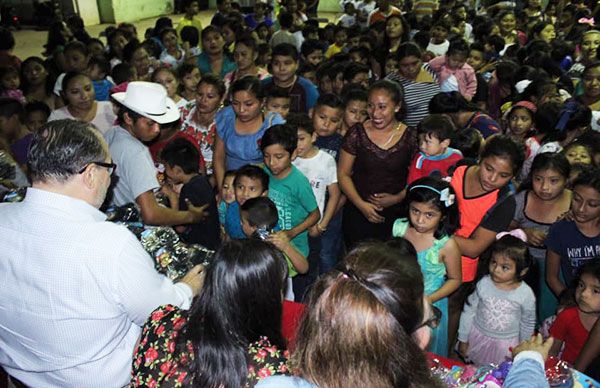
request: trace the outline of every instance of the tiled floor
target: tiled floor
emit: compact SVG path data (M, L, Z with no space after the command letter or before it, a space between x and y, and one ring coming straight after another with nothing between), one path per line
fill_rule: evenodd
M43 46L46 42L47 36L47 31L39 31L23 29L19 31L14 32L16 42L16 46L13 53L23 60L30 56L40 56L43 50ZM142 39L146 28L153 27L157 18L150 18L135 23L140 39ZM88 26L86 28L91 37L97 37L109 24L102 24L98 25ZM209 25L214 11L200 11L200 17L204 26ZM319 14L319 17L327 18L333 21L336 15L332 13ZM182 15L170 15L175 25Z

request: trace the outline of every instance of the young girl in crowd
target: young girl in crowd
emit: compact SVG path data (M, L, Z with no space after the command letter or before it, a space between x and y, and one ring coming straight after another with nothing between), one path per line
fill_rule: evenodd
M20 88L20 84L21 84L18 70L13 67L0 67L0 96L5 97L12 98L17 100L23 104L25 103L25 98L23 92Z
M453 345L463 304L476 276L478 258L495 240L497 234L508 229L516 204L513 196L514 190L511 181L520 169L524 158L523 147L506 135L497 135L491 137L487 140L476 165L457 167L452 177L451 185L455 192L461 217L461 226L455 233L454 237L462 253L462 276L463 284L460 289L449 297L449 343Z
M227 53L225 49L225 43L223 35L220 29L212 25L204 28L201 35L202 47L203 51L197 58L197 64L202 74L211 73L223 78L228 72L235 70L236 66Z
M163 85L167 91L168 97L172 99L175 103L180 112L189 102L178 94L179 84L178 79L175 72L172 68L163 66L154 71L152 75L152 82L154 82Z
M179 46L178 41L178 36L176 30L172 28L165 28L160 34L161 41L164 47L160 55L159 59L162 65L170 67L176 69L184 63L186 59L185 51Z
M516 207L510 229L520 228L526 233L530 254L537 264L533 269L536 280L534 287L537 296L538 306L538 321L541 322L546 318L554 314L557 301L545 282L546 250L545 240L550 226L569 210L572 192L566 188L571 168L566 158L562 154L544 153L536 156L532 165L531 173L521 188L520 192L515 196Z
M511 348L517 346L521 341L529 339L534 333L536 319L535 314L535 296L532 290L523 280L532 264L526 243L513 235L507 234L496 241L490 248L489 262L482 262L482 267L487 269L485 276L477 282L476 290L469 297L464 306L460 321L458 350L460 355L478 365L493 363L499 364L511 355Z
M519 101L512 106L508 112L507 117L506 133L517 141L526 144L526 139L533 135L535 128L534 116L537 108L534 104L528 101ZM526 158L529 157L529 150L526 150Z
M210 74L205 74L197 85L196 92L197 90L196 99L182 111L182 121L181 130L192 136L197 141L200 146L201 152L206 164L206 170L208 175L213 175L213 156L216 131L215 116L221 105L226 92L224 84L217 76ZM210 182L216 186L218 182Z
M181 97L188 101L195 101L196 97L196 91L198 83L201 78L200 70L194 65L188 64L184 64L179 67L177 74L180 87L179 88L179 93Z
M546 280L551 290L558 296L572 285L579 268L588 261L597 256L600 251L600 170L596 168L591 168L582 172L574 181L571 205L571 216L572 220L566 219L557 222L550 227L546 241L547 250L546 259Z
M368 118L367 107L368 94L363 88L358 87L347 91L344 96L343 103L344 111L342 123L339 132L343 137L351 127L358 123L362 124Z
M22 89L26 97L27 101L43 101L50 109L54 109L55 98L52 90L54 82L42 58L36 57L29 57L21 64L21 75Z
M228 206L235 201L235 197L234 182L236 175L236 170L229 170L225 172L221 191L220 194L221 201L218 204L219 218L220 224L224 227L227 208Z
M437 73L439 81L443 91L459 91L469 102L473 97L477 89L477 81L475 72L471 66L466 63L469 53L469 47L463 39L456 39L451 42L445 55L432 59L429 63L429 67Z
M236 80L246 76L255 76L262 80L271 74L264 68L256 66L256 62L258 55L256 48L256 41L250 37L239 38L235 43L235 47L233 51L233 56L237 69L226 74L223 79L227 89Z
M138 41L131 41L123 48L123 61L132 65L136 69L137 79L139 81L149 81L154 70L152 64L153 61L145 48Z
M432 332L432 338L428 349L438 355L447 356L448 348L448 295L457 290L462 282L460 252L455 242L451 237L460 224L458 209L454 192L448 183L439 179L429 177L425 177L415 181L408 187L405 202L407 208L408 218L402 218L395 221L392 234L396 237L403 237L412 243L417 251L417 257L424 278L425 294L430 302L442 312L441 320L438 327Z
M600 259L596 258L589 261L580 269L578 282L576 287L575 294L576 306L567 308L560 313L558 315L550 330L550 334L554 337L554 343L550 351L551 355L558 355L559 351L564 343L564 350L561 356L561 359L570 363L574 364L589 336L590 332L600 317Z
M564 154L571 165L579 164L588 165L593 165L593 154L591 148L586 144L580 141L575 141L565 146L562 152Z

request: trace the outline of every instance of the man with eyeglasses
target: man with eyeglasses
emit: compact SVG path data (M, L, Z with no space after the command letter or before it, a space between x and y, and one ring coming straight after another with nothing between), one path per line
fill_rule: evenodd
M166 90L162 85L148 82L132 82L128 84L126 92L115 93L111 96L118 104L119 111L118 115L119 125L114 127L105 134L113 160L119 167L115 172L116 180L113 190L112 204L120 206L130 203L136 203L139 208L144 223L152 225L171 225L196 224L206 219L208 204L197 207L188 202L187 212L159 206L153 192L160 187L156 176L157 172L149 150L142 142L148 142L153 140L159 135L160 125L177 121L180 117L179 111L172 100L168 98Z
M0 203L0 273L2 277L0 288L0 364L11 376L27 386L86 387L125 386L130 380L131 358L143 325L153 310L160 305L171 304L188 309L193 297L198 295L203 279L200 267L195 267L177 284L155 271L152 260L132 233L122 226L106 221L106 215L97 209L102 205L116 167L101 133L90 124L72 120L59 120L48 123L34 134L28 157L32 185L22 203Z

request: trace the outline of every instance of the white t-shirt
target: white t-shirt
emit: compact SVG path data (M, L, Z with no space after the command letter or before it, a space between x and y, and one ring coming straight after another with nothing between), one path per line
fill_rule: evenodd
M96 101L97 105L97 110L94 119L90 122L95 125L103 135L115 125L116 116L113 110L112 102L107 101ZM47 122L63 119L68 119L79 120L71 114L66 106L52 111Z
M317 154L311 158L302 158L298 157L293 161L293 165L305 175L309 181L314 194L322 217L324 213L325 201L327 190L327 186L337 182L337 168L335 160L332 156L323 150L319 150Z
M450 41L446 40L443 43L439 44L435 44L432 42L429 43L426 50L431 52L436 56L440 56L445 55L449 47L449 42Z

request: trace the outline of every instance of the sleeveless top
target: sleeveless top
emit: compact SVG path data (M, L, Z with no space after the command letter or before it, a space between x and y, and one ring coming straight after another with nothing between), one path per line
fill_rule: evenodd
M484 218L489 209L497 203L498 197L499 189L477 196L469 198L465 198L465 178L466 172L469 166L460 166L455 171L452 177L451 185L456 194L460 218L460 227L453 235L465 238L469 238ZM462 255L462 274L463 282L469 282L475 279L477 268L478 258L472 258Z

